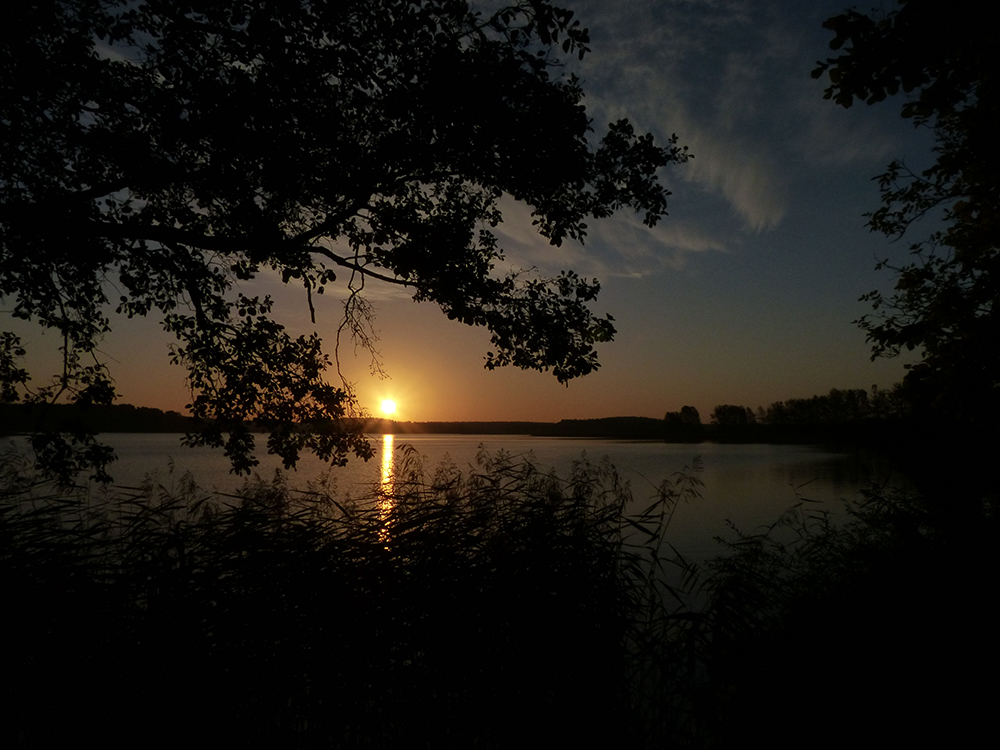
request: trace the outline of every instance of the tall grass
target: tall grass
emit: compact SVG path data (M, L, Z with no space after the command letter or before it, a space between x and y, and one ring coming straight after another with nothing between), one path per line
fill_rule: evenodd
M565 480L539 470L530 459L482 452L478 470L465 473L444 465L428 476L412 453L392 487L373 488L372 496L349 501L320 486L294 492L282 478L248 484L236 497L204 493L189 479L101 493L57 487L33 475L30 466L10 455L0 485L0 590L4 608L0 744L6 747L44 747L95 740L106 746L209 742L264 747L504 747L532 743L653 746L685 729L691 714L691 685L700 678L698 658L685 644L697 620L687 606L691 572L663 541L672 510L698 488L694 474L680 474L662 485L644 512L631 516L631 491L611 466L580 461Z

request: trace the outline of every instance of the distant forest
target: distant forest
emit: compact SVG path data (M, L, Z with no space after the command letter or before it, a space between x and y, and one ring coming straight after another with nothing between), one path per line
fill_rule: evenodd
M817 442L871 438L906 421L911 409L900 385L889 389L834 389L825 395L775 402L765 408L728 404L716 405L706 424L695 407L685 406L678 412L667 412L663 419L644 417L617 417L563 420L556 422L499 421L435 422L404 422L382 419L356 420L365 432L375 434L500 434L563 437L663 440L671 442ZM39 430L66 432L189 432L195 427L195 420L176 412L124 404L108 406L0 404L0 435L24 434Z
M148 407L138 407L128 404L106 405L56 404L20 404L0 403L0 435L24 434L39 431L70 432L94 432L177 433L191 430L194 420L175 411L164 411Z

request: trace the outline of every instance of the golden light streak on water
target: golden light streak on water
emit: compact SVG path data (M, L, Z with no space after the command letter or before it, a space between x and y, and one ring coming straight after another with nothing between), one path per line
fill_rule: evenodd
M392 497L395 479L394 470L394 434L384 434L382 443L381 481L378 506L379 510L379 518L383 525L379 535L381 541L386 544L389 540L388 523L394 503Z
M387 493L391 492L394 481L394 435L390 434L384 434L382 442L381 485L382 490Z

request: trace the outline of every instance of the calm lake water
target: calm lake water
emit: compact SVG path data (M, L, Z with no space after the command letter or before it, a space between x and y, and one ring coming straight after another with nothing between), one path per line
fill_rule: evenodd
M464 471L474 470L479 448L532 458L538 467L567 477L573 462L585 457L593 463L607 457L630 484L636 510L655 497L661 481L700 458L703 468L701 498L679 507L671 523L668 539L684 556L701 561L722 551L714 537L728 534L727 519L747 533L771 522L801 499L807 498L811 509L827 508L836 513L843 498L852 498L873 480L894 482L885 465L872 462L872 458L801 445L672 444L652 442L484 435L392 435L371 437L376 456L367 463L356 459L345 467L332 469L313 457L305 456L295 471L287 472L291 485L302 488L328 471L338 494L364 498L395 473L407 444L421 455L428 477L439 463L448 460ZM107 434L100 438L115 448L119 459L110 469L117 485L134 486L151 476L169 487L189 471L201 487L231 494L246 480L232 475L221 450L183 448L178 434ZM257 474L268 481L281 467L280 461L259 448Z

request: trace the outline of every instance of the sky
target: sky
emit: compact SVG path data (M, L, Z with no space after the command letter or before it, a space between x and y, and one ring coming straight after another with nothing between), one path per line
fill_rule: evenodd
M864 332L851 323L871 309L857 298L872 289L892 290L892 272L874 270L878 260L905 261L906 247L867 230L863 214L878 207L878 187L872 180L894 158L919 168L930 159L930 136L899 117L899 101L845 110L822 98L825 82L809 76L817 61L831 55L822 21L848 7L838 0L562 0L590 31L592 53L566 67L582 79L586 107L599 136L608 122L624 117L663 143L674 133L695 158L660 173L670 191L668 214L652 231L627 212L590 225L586 243L552 247L532 230L528 209L509 201L498 233L510 268L535 268L546 277L568 268L603 284L593 311L615 317L616 340L599 346L600 370L563 387L549 372L483 369L489 332L448 321L435 305L414 303L402 289L369 287L386 379L371 375L368 354L341 345L342 374L352 385L362 406L377 416L382 399L396 400L399 420L555 420L617 416L657 417L693 404L706 422L714 405L729 403L754 407L842 388L886 387L902 379L906 358L872 361ZM167 365L169 339L153 321L116 320L103 348L123 402L181 411L190 398L181 367ZM263 278L249 291L276 295L278 316L293 332L311 330L305 298ZM341 300L332 289L317 306L317 329L331 348L341 316ZM59 345L54 334L33 337L51 352ZM55 364L42 356L32 369Z

